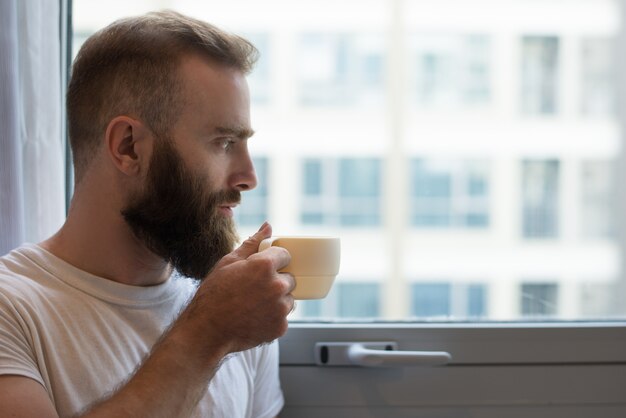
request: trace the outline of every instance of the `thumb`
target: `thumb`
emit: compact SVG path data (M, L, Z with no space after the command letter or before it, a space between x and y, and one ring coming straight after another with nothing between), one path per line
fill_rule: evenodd
M234 250L231 254L237 257L242 259L246 259L253 254L257 253L260 243L265 239L271 237L272 231L271 225L266 221L259 229L256 233L246 239L238 248Z

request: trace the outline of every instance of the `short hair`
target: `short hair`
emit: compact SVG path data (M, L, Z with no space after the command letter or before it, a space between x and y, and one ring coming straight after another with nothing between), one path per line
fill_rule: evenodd
M67 94L68 129L73 158L76 183L80 180L101 145L103 135L110 120L119 115L126 115L139 118L158 135L167 135L170 127L179 115L183 102L181 95L182 83L177 70L183 55L196 54L218 64L234 68L248 74L252 69L258 57L258 50L248 41L241 37L224 31L208 23L171 11L159 11L140 16L118 20L88 38L81 48L74 62Z

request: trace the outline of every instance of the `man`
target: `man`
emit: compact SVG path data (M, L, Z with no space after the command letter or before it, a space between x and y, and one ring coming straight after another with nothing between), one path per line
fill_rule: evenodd
M259 242L272 234L267 222L237 249L231 209L239 203L241 193L256 187L256 177L246 144L250 135L249 94L245 78L255 61L256 49L246 41L207 24L172 12L162 12L115 22L87 40L76 58L67 97L69 129L75 169L76 188L67 219L58 233L38 245L24 245L0 259L0 417L258 417L276 416L284 404L279 384L276 339L287 330L286 317L293 307L293 277L277 271L289 264L290 254L277 247L258 253ZM186 276L200 280L197 289Z

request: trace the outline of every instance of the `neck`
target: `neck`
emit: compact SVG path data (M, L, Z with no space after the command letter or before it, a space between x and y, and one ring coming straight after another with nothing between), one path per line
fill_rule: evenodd
M54 236L40 244L44 248L63 260L84 271L106 279L130 285L143 286L155 285L164 282L170 275L172 270L170 265L152 252L134 236L120 213L105 195L100 199L82 199L75 194L66 222Z

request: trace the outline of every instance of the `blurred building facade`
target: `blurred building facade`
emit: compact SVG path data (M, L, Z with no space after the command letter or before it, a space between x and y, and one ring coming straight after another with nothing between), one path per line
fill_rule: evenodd
M250 141L260 181L258 188L246 195L236 217L243 237L269 219L277 235L336 235L342 238L342 268L334 288L324 301L300 301L293 318L348 318L488 320L609 318L624 314L616 291L621 275L621 253L617 230L617 187L622 183L614 170L621 154L621 135L617 109L616 40L621 24L617 0L345 0L193 2L187 1L102 2L74 0L75 47L88 35L117 17L168 7L206 20L250 38L261 51L261 59L250 79L254 136Z

